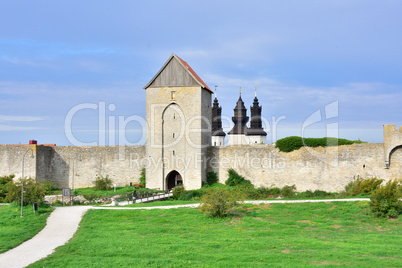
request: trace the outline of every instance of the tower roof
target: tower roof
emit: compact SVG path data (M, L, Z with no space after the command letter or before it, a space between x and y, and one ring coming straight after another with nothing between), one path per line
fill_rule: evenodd
M173 53L158 72L144 88L166 86L185 86L198 85L212 93L213 92L206 84L197 74L190 66L189 64Z

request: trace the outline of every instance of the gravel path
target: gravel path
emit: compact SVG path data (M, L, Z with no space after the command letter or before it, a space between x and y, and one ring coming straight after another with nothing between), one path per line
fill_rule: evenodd
M56 248L68 242L73 236L77 230L80 222L83 216L88 209L129 209L133 210L164 209L169 209L185 207L191 208L195 208L199 206L199 204L189 204L185 205L166 206L146 207L103 207L79 206L57 207L51 214L47 220L47 224L44 229L31 239L23 243L19 246L0 255L0 268L14 268L24 267L41 259L53 253ZM311 200L273 200L247 201L244 203L254 204L269 203L267 204L280 203L304 203L327 202L369 201L369 198L357 198L353 199L333 199Z

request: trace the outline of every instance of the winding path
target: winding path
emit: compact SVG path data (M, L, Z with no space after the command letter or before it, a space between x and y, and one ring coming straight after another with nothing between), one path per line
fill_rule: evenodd
M47 223L44 229L31 239L23 243L17 247L4 253L0 254L0 268L17 268L24 267L41 259L53 253L56 248L67 243L73 236L77 230L80 222L83 216L88 209L130 209L134 210L155 209L170 209L183 207L194 208L198 207L200 204L189 204L187 205L164 206L146 207L103 207L81 206L57 207L51 214L47 220ZM324 202L337 202L360 201L368 201L371 199L365 198L356 198L354 199L334 199L312 200L274 200L246 201L245 203L257 204L266 203L291 203Z

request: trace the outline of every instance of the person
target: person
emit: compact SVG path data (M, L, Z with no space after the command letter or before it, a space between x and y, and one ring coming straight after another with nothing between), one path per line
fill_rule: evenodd
M133 196L133 202L134 204L137 196L137 195L135 190L134 189Z

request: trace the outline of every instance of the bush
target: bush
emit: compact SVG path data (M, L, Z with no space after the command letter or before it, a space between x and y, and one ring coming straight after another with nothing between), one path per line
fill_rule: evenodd
M89 203L93 203L95 200L96 199L101 198L99 197L101 196L96 193L86 193L88 194L83 194L83 196Z
M45 179L42 183L44 187L45 191L45 195L48 195L53 194L53 191L56 190L56 182L51 182L46 180Z
M12 182L15 175L10 175L8 176L0 177L0 203L6 201L6 197L8 192L8 188L9 186Z
M364 143L359 140L353 140L355 141L344 139L340 139L331 137L315 138L304 138L296 136L291 136L281 139L277 140L275 144L278 149L282 152L289 152L300 149L302 146L313 147L323 146L321 147L333 146L348 145L356 143Z
M289 186L285 185L287 186L284 186L281 190L281 195L284 197L291 198L289 197L294 197L296 192L296 187L295 185Z
M179 200L185 201L194 200L199 200L202 195L202 191L200 190L191 190L189 191L184 191L180 196L178 199Z
M146 170L147 169L143 168L142 167L141 176L139 179L140 184L143 185L144 188L146 185Z
M248 180L247 180L242 176L237 173L234 169L230 168L228 171L228 178L225 182L225 184L229 186L233 186L245 184L250 184L252 183Z
M370 207L375 216L379 217L396 218L402 213L402 201L398 199L402 198L401 192L402 190L402 186L401 181L395 179L387 182L384 186L380 186L375 190L372 193L370 200Z
M210 216L219 218L223 218L229 215L233 208L239 205L239 198L235 191L231 191L226 189L208 188L202 197L202 202L199 208L200 211Z
M216 172L209 172L207 178L207 184L210 185L214 184L218 182L218 177Z
M186 192L183 186L176 186L178 187L174 187L172 192L173 194L172 198L176 200L178 200L182 194Z
M111 190L112 188L112 180L106 174L106 177L104 177L101 175L99 176L98 176L94 182L95 186L94 185L94 189L99 191L104 190Z
M43 199L45 195L45 188L43 184L31 178L23 180L24 186L24 196L23 205L33 204L35 202L42 203ZM7 197L8 202L16 202L17 204L21 204L21 180L9 184L8 190Z
M343 193L343 195L349 196L364 195L369 195L377 189L381 184L384 180L376 178L377 177L362 179L364 178L357 177L355 180L347 184Z

